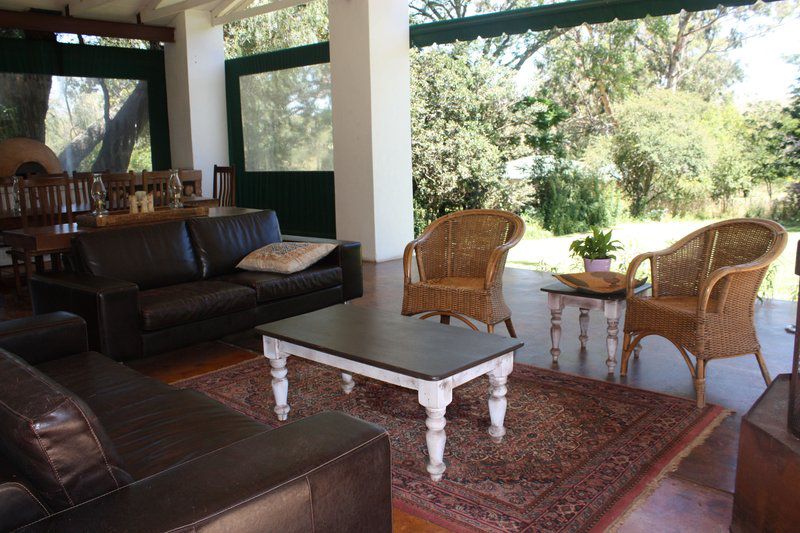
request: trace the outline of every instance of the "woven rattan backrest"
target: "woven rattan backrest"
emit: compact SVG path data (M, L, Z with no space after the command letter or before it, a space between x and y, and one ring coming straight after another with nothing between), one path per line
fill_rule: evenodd
M418 248L418 263L427 279L446 277L484 277L487 272L488 261L493 250L519 236L523 224L521 219L512 213L492 210L469 210L451 214L436 220L424 233ZM501 264L499 273L503 273Z

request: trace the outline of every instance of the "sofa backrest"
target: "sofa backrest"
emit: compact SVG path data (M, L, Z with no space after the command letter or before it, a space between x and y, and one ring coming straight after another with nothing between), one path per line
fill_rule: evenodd
M158 224L80 234L75 243L76 252L82 265L89 273L99 276L119 279L135 283L143 290L193 281L199 279L200 275L197 262L187 230L185 220Z
M248 254L256 249L281 240L280 228L276 214L272 209L243 215L208 218L197 218L189 220L187 224L200 264L202 277L209 278L234 272L237 264Z
M30 481L39 497L50 510L56 512L109 492L131 482L131 478L122 465L111 442L94 414L81 399L18 357L0 348L0 373L3 377L3 385L0 389L0 446L6 459Z

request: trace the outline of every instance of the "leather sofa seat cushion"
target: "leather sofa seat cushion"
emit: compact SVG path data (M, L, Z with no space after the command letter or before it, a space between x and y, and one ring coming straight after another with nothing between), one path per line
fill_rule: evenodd
M80 260L88 272L97 276L119 279L137 284L141 290L188 282L199 279L200 273L185 221L177 221L167 223L108 230L82 234L77 237L75 246Z
M141 374L98 353L88 352L41 364L38 369L85 399L103 425L130 473L136 479L141 479L206 454L247 437L264 432L270 429L251 418L231 410L214 400L194 391L177 389Z
M63 510L123 486L131 481L131 476L124 469L112 442L93 412L82 399L15 355L0 348L0 374L4 383L0 390L0 444L4 455L30 482L43 502L53 511Z
M280 228L275 211L265 210L260 212L231 217L195 218L188 221L187 225L198 256L203 277L210 278L235 272L237 264L252 251L272 243L281 242Z
M217 278L218 280L250 287L256 291L257 302L262 303L305 294L342 285L342 268L335 266L315 265L305 270L292 274L281 274L265 272L242 271Z
M153 289L139 292L138 300L141 328L146 331L156 331L170 327L225 315L256 307L255 291L248 287L220 281L197 281Z

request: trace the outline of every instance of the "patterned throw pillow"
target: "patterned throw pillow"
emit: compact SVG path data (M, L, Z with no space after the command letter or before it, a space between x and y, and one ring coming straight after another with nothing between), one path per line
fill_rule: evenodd
M289 274L304 270L326 256L335 249L336 245L329 243L281 242L267 245L248 254L237 266L238 268L251 271L258 271Z

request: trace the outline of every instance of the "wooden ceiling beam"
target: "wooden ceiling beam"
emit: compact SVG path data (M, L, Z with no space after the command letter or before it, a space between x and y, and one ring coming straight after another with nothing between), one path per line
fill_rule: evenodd
M143 40L157 42L175 42L174 27L106 21L29 12L23 12L0 10L0 28L4 28L59 33L67 33Z
M274 0L273 2L250 8L244 9L241 7L224 15L212 18L212 25L220 25L251 17L276 11L304 4L307 4L314 0Z

